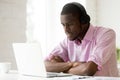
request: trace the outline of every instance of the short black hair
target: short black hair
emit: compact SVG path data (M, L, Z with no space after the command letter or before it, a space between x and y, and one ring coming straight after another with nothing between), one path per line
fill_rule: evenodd
M61 12L61 15L72 13L70 14L78 14L79 16L80 22L84 24L89 23L90 23L90 17L87 13L84 7L79 3L75 2L70 2L72 3L67 3L63 8Z

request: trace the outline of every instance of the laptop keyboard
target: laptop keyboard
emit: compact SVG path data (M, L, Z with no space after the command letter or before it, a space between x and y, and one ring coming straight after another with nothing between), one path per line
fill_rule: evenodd
M51 72L47 72L48 77L61 77L72 76L71 74L59 73Z

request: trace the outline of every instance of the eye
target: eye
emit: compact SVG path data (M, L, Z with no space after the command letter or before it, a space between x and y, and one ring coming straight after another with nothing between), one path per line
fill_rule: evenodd
M66 25L61 23L63 27Z
M72 23L67 24L70 26L75 25Z
M65 24L61 23L63 27L70 27L74 25L73 23L67 23Z

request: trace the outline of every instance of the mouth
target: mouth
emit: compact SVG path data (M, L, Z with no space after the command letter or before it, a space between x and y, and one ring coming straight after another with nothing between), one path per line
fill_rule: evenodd
M72 39L73 38L72 33L66 33L67 37L70 39Z
M66 32L67 37L68 36L71 36L73 34L69 32Z
M69 35L73 33L66 31L65 33Z

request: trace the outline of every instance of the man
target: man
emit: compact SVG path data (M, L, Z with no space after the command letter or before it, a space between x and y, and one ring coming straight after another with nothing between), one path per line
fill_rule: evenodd
M117 64L116 60L116 56L115 37L115 32L111 29L104 28L102 27L94 26L90 24L90 18L85 9L81 4L74 2L70 3L69 3L64 6L61 13L61 23L67 36L68 37L64 39L50 54L45 61L45 64L47 71L54 72L63 72L78 75L93 76L118 76Z

